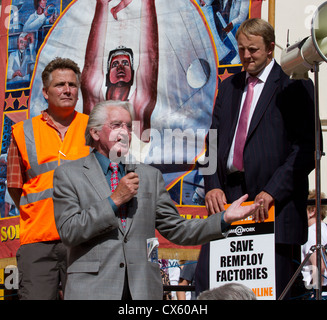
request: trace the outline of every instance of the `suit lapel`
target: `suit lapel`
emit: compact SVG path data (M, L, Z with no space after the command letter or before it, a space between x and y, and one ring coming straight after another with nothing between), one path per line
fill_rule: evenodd
M244 72L243 71L237 79L235 77L235 90L233 91L232 98L231 112L231 117L233 120L231 134L231 139L233 138L237 123L241 105L242 97L243 92L245 87L245 79L246 73Z
M225 155L226 159L227 159L232 143L238 120L238 116L240 111L241 101L245 85L245 79L246 73L242 72L235 76L233 80L233 90L227 97L226 103L230 105L226 112L229 112L230 125L227 127L230 128L227 133L227 140L223 139L225 146ZM223 120L228 118L223 116L222 119ZM229 103L227 101L231 101Z
M257 126L269 105L271 100L275 93L278 87L278 82L280 78L279 66L275 63L273 67L269 76L268 77L261 94L252 117L247 137L248 140L249 138Z
M110 188L108 184L101 168L94 154L92 152L87 158L86 156L83 169L85 175L101 199L103 199L111 195L111 193Z

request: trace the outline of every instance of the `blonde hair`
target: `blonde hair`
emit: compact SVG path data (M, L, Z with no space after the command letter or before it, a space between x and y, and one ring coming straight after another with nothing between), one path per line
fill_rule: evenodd
M326 217L327 217L327 206L325 205L321 205L320 210L322 220L323 219ZM309 191L308 200L312 200L316 199L316 192L315 190L311 190ZM309 205L308 204L307 209L314 209L315 207L315 205ZM326 198L326 196L322 191L321 195L321 199Z
M237 31L235 37L237 41L239 36L242 32L245 36L249 37L250 35L261 36L262 36L263 40L267 49L273 41L274 44L275 42L275 34L274 29L271 25L271 24L266 21L262 19L256 18L252 18L244 21L240 26Z

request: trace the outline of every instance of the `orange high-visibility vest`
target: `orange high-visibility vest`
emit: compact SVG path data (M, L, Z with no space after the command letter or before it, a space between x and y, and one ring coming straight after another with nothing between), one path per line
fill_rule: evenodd
M20 201L20 243L24 244L47 241L59 240L60 238L55 225L53 202L52 196L53 190L53 175L55 168L67 161L71 161L88 155L91 148L85 145L85 131L87 124L88 116L81 113L75 112L75 116L67 131L63 141L56 130L48 125L46 121L42 119L42 115L15 124L12 128L12 132L22 157L23 164L27 171L27 180L24 184Z

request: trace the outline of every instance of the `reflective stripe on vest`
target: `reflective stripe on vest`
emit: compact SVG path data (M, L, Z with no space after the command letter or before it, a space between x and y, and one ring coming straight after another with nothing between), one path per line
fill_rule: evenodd
M38 164L36 147L33 128L32 120L30 119L26 121L25 121L23 125L25 138L26 147L28 158L31 168L27 170L28 179L30 179L34 178L39 175L50 171L55 169L58 165L58 161L57 160L50 162L39 164Z
M22 196L20 200L20 206L23 206L28 204L31 203L50 198L52 198L53 193L53 189L52 188L48 188L50 189L47 189L38 193L31 193L25 196Z

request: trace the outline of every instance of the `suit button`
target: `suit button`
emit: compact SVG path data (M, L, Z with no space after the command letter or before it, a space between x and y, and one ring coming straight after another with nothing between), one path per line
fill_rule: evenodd
M120 265L120 268L122 268L124 267L124 263L120 263L119 267Z

